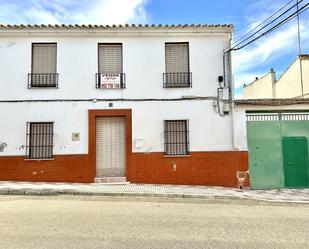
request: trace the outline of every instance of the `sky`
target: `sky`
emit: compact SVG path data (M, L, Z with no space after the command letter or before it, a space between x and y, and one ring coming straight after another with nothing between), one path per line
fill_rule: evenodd
M123 24L127 23L156 24L217 24L232 23L235 27L234 40L238 38L263 21L287 2L289 0L222 0L218 1L208 0L0 0L0 23L11 24L54 24L58 23L73 24ZM296 58L298 54L296 19L247 47L234 53L233 59L235 89L236 97L240 99L243 85L251 83L255 78L262 76L274 68L278 78ZM309 24L309 10L300 16L301 28L302 54L309 54L309 29L305 29Z

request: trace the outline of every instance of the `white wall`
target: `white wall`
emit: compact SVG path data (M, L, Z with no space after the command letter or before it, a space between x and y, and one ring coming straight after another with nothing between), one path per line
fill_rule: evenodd
M165 33L160 33L151 36L138 33L130 36L118 34L112 36L103 34L94 36L86 33L81 36L75 36L53 33L46 35L5 36L0 35L0 52L1 56L0 65L0 100L9 99L32 99L79 98L169 98L187 95L215 96L218 84L217 77L224 74L222 62L223 50L228 44L228 35L223 33L213 34L201 34L193 32L181 35ZM27 89L27 74L31 72L31 45L35 42L57 42L57 70L59 74L59 89ZM123 66L126 77L126 89L106 90L95 88L95 73L97 73L97 57L98 43L123 43ZM163 74L165 70L165 42L189 42L190 64L190 71L192 72L193 88L169 89L163 89Z
M26 133L26 122L37 121L55 121L55 143L54 154L81 154L88 153L88 109L109 109L107 102L31 102L8 103L3 100L35 100L58 99L112 99L119 98L130 99L134 98L138 99L155 98L159 99L180 98L184 96L216 96L218 84L217 77L223 74L223 49L228 46L228 33L211 32L207 33L193 32L178 33L160 32L151 35L138 32L129 35L117 32L110 34L95 34L87 33L73 34L62 32L42 33L38 32L21 35L14 33L0 34L0 102L0 142L5 142L9 146L0 155L25 155ZM193 101L135 102L126 101L120 102L114 101L114 109L125 108L132 109L133 113L133 139L144 139L144 146L141 150L133 147L133 151L147 151L152 152L163 151L163 119L188 119L190 130L190 151L216 151L233 150L232 141L232 123L230 115L223 118L213 111L213 100L195 100ZM27 89L27 75L31 70L31 44L35 42L57 42L57 70L59 74L59 89ZM106 90L95 88L95 73L97 73L97 57L98 43L123 43L123 66L126 77L126 89ZM190 65L193 81L192 88L163 89L163 74L165 70L165 42L189 42ZM71 140L72 132L81 132L81 141L75 141Z
M25 150L21 147L26 144L26 123L38 121L54 121L54 131L55 135L54 148L54 154L83 154L88 153L88 109L115 109L128 108L132 109L133 152L160 152L164 151L164 144L163 121L171 119L189 119L190 151L226 151L233 150L232 144L231 117L227 116L223 118L213 111L212 101L178 101L176 102L113 102L114 108L108 108L108 102L49 102L27 103L8 103L0 105L0 118L1 122L0 137L0 142L4 142L8 144L3 153L0 152L0 156L9 155L25 155ZM144 139L144 146L140 150L134 147L134 139ZM72 141L71 136L73 132L80 132L81 137L80 141Z
M234 112L234 133L235 149L242 151L242 150L246 151L247 149L247 138L246 119L246 113L247 107L245 106L235 105Z
M275 72L271 71L271 72L253 82L253 83L248 85L243 88L243 92L242 97L244 99L261 99L274 98L275 96L275 91L274 87L275 81Z
M298 97L302 95L301 81L300 70L300 62L298 58L288 69L282 76L278 81L275 86L276 86L276 97L279 98L291 98ZM304 93L308 98L309 90L309 59L305 59L307 60L302 60L302 69Z
M275 74L271 72L247 86L243 88L242 99L256 99L279 98L292 98L301 97L302 93L301 83L300 64L300 58L296 59L282 75L275 83ZM307 99L309 95L309 58L307 55L303 55L302 64L303 88L304 95Z

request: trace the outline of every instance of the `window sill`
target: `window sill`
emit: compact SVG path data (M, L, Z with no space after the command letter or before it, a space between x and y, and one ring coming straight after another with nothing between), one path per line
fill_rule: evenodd
M24 161L52 161L55 159L53 158L39 159L35 159L25 158Z
M181 86L163 86L164 89L174 89L177 88L175 89L180 88L192 88L192 85L183 85Z
M122 90L127 89L125 87L113 88L105 88L101 87L103 88L99 87L96 87L96 89L103 90Z
M58 86L29 86L28 89L58 89Z
M191 154L186 154L188 155L163 155L164 158L187 158L191 157Z

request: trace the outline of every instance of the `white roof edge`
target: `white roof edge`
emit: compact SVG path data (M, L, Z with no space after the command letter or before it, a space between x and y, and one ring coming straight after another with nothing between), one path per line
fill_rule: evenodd
M234 31L234 26L231 24L216 24L212 25L204 24L196 24L186 25L188 24L180 25L150 25L144 24L134 25L136 24L128 25L129 24L123 25L83 25L73 24L75 25L67 24L54 24L56 25L47 24L49 25L41 24L26 25L22 24L18 25L4 24L0 24L0 32L17 31L34 31L38 32L51 31L61 32L70 31L82 31L91 32L122 31L120 32L127 31L155 31L184 31L188 32L197 31L221 31L230 32L230 33Z

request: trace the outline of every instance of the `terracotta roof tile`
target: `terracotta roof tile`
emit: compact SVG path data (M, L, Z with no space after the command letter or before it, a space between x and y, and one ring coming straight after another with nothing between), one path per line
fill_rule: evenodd
M163 24L136 24L114 25L116 24L110 25L98 25L94 24L94 25L90 24L86 25L87 24L57 24L51 25L53 24L21 24L17 25L7 24L0 24L0 30L9 30L13 29L17 30L30 29L120 29L124 28L131 29L145 29L143 28L152 29L193 29L197 28L204 29L227 29L229 30L235 27L231 24L209 24L211 25L205 24L179 24L175 25L175 24L170 25L166 24L162 25Z

